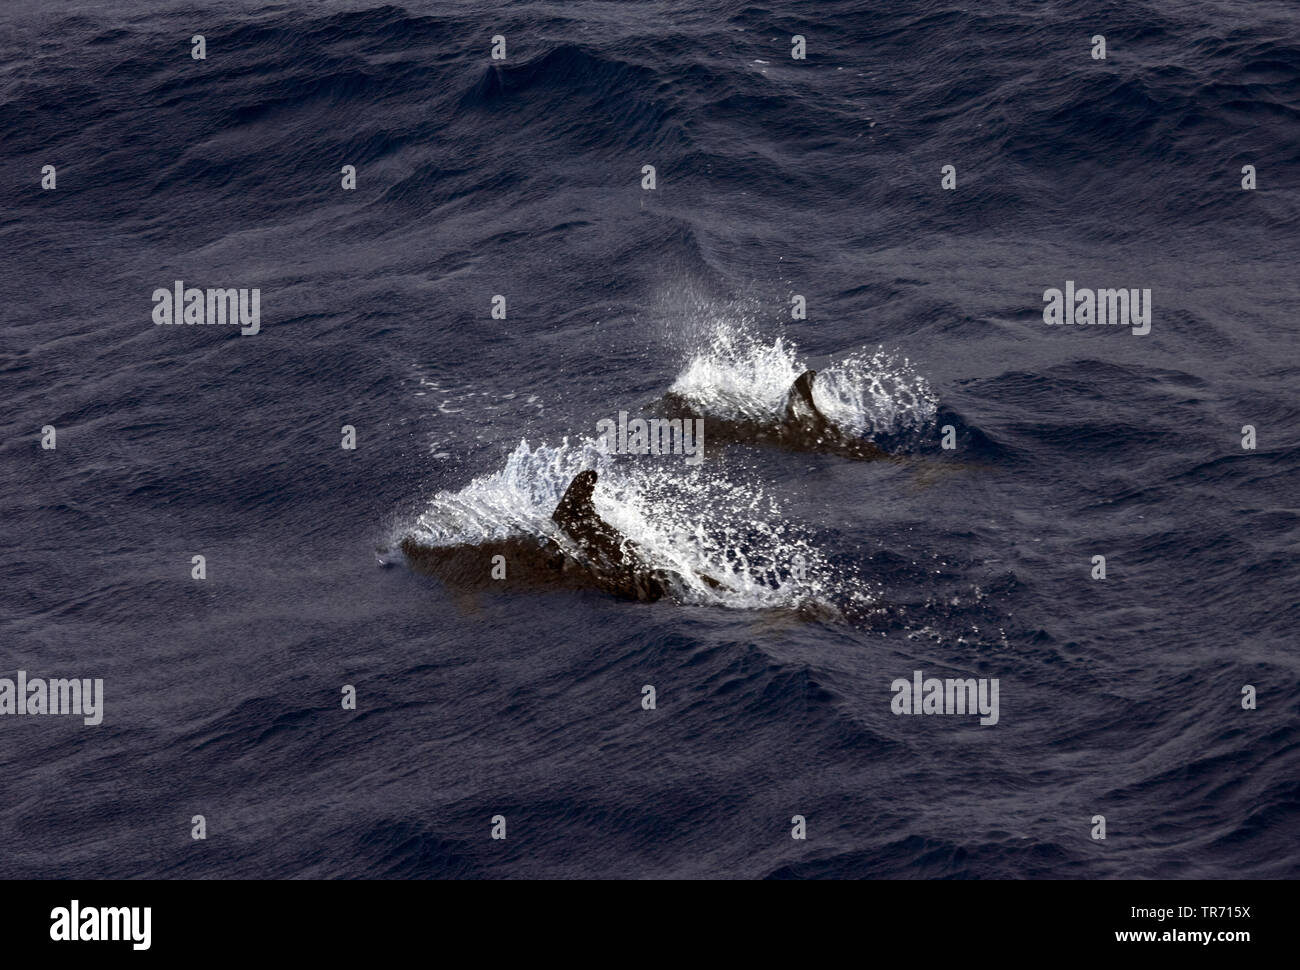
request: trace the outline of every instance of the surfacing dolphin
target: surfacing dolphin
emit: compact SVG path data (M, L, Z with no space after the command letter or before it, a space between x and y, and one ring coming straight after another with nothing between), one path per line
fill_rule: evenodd
M514 585L599 589L624 599L646 602L658 601L669 594L672 572L650 567L635 544L598 515L592 500L597 479L595 470L584 470L573 478L551 517L571 543L569 547L547 536L517 537L469 546L425 546L409 535L401 541L400 548L412 564L462 589L481 589L493 586L492 572L494 557L501 554L505 558L507 576ZM722 585L706 575L700 578L713 589Z
M596 579L599 586L616 595L641 601L657 601L665 595L666 587L660 572L649 568L642 558L635 543L623 536L600 517L592 501L598 472L588 469L577 474L570 484L551 518L582 552L588 568Z
M663 400L674 417L703 417L706 421L706 428L711 439L740 443L759 443L779 446L790 450L833 454L855 460L897 460L869 440L843 431L818 408L813 397L813 384L817 372L810 369L801 374L789 389L783 415L775 422L727 419L700 413L690 400L671 391Z

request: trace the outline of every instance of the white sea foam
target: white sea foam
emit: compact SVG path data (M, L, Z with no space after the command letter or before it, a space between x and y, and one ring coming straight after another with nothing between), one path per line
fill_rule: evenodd
M868 355L860 351L838 361L819 372L813 387L814 401L825 416L842 429L861 436L897 433L921 429L933 423L937 413L938 399L925 378L917 374L906 358L899 358L880 348Z
M549 517L573 478L582 468L596 468L599 477L593 501L599 514L635 545L646 565L674 575L674 593L681 601L749 609L831 605L848 597L868 601L872 595L856 580L839 575L803 529L789 522L780 505L757 482L733 482L705 469L687 470L671 463L618 460L601 453L592 439L565 440L558 446L519 444L501 470L475 478L464 488L435 495L410 532L419 543L438 546L472 545L514 536L533 535L565 540Z
M766 341L755 336L749 323L715 319L700 348L689 359L670 390L688 401L702 413L729 420L776 422L784 416L789 390L795 379L808 368L797 346L780 336ZM934 421L939 401L926 379L917 373L909 361L880 349L870 353L858 351L820 370L814 384L814 399L820 410L845 432L861 436L891 434L920 429Z
M758 340L744 324L731 324L720 321L703 347L692 356L669 390L686 399L704 413L731 420L776 421L783 415L790 387L803 370L796 349L779 337L770 343Z

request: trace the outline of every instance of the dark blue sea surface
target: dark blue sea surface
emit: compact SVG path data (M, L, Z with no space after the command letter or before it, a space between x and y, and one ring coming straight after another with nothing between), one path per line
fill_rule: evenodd
M1278 878L1300 876L1299 596L1300 6L1267 0L518 3L7 1L0 10L0 515L0 676L103 678L105 718L0 716L0 877ZM683 581L672 597L638 604L592 589L460 585L412 567L396 546L405 535L442 547L543 534L566 483L584 467L600 469L599 511ZM705 461L599 454L595 425L679 391L716 415L763 417L808 366L826 412L903 460L874 462L707 439ZM260 289L261 329L154 324L152 293L175 284ZM999 680L1000 719L894 714L891 683L914 673ZM1151 329L1046 325L1042 294L1067 285L1151 289Z

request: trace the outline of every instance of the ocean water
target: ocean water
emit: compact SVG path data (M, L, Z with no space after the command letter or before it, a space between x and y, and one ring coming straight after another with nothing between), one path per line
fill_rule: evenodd
M1266 0L523 3L8 1L0 11L0 423L0 676L103 678L103 724L68 716L0 716L0 875L11 877L1274 878L1300 875L1300 664L1296 661L1300 355L1296 335L1300 144L1300 7ZM682 582L665 601L629 603L596 590L460 586L410 567L396 546L405 535L445 547L548 534L550 513L573 474L599 468L598 510ZM705 461L600 454L595 426L678 392L713 417L768 421L808 366L824 413L903 459L883 463L705 440ZM152 293L184 285L260 289L261 330L154 324ZM1043 293L1067 285L1150 289L1151 329L1046 325ZM914 673L999 681L999 717L895 715L892 683Z

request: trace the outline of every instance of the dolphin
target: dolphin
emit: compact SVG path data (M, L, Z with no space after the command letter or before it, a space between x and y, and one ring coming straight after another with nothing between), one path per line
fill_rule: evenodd
M636 545L603 520L595 509L592 499L598 476L596 471L588 469L578 473L571 482L551 518L581 551L587 566L600 587L620 597L651 602L661 599L667 591L663 573L647 567Z
M409 535L401 541L400 548L412 565L462 589L487 589L497 583L491 576L495 556L504 556L507 578L514 586L603 590L619 598L655 603L669 594L672 572L649 567L636 544L621 534L598 514L592 500L597 478L595 470L584 470L573 478L550 518L569 541L565 544L548 536L523 536L466 546L425 546ZM706 575L700 578L713 589L722 585Z
M817 372L809 369L796 378L789 389L783 413L775 422L725 419L699 413L689 400L671 391L663 400L672 417L704 417L710 438L737 443L759 443L773 445L795 451L829 453L856 460L899 460L868 440L843 431L818 408L813 397L813 385Z
M788 393L785 414L776 432L782 443L794 450L826 452L857 460L877 460L893 458L872 442L859 436L845 433L820 411L813 398L813 385L817 372L809 368L794 381Z

